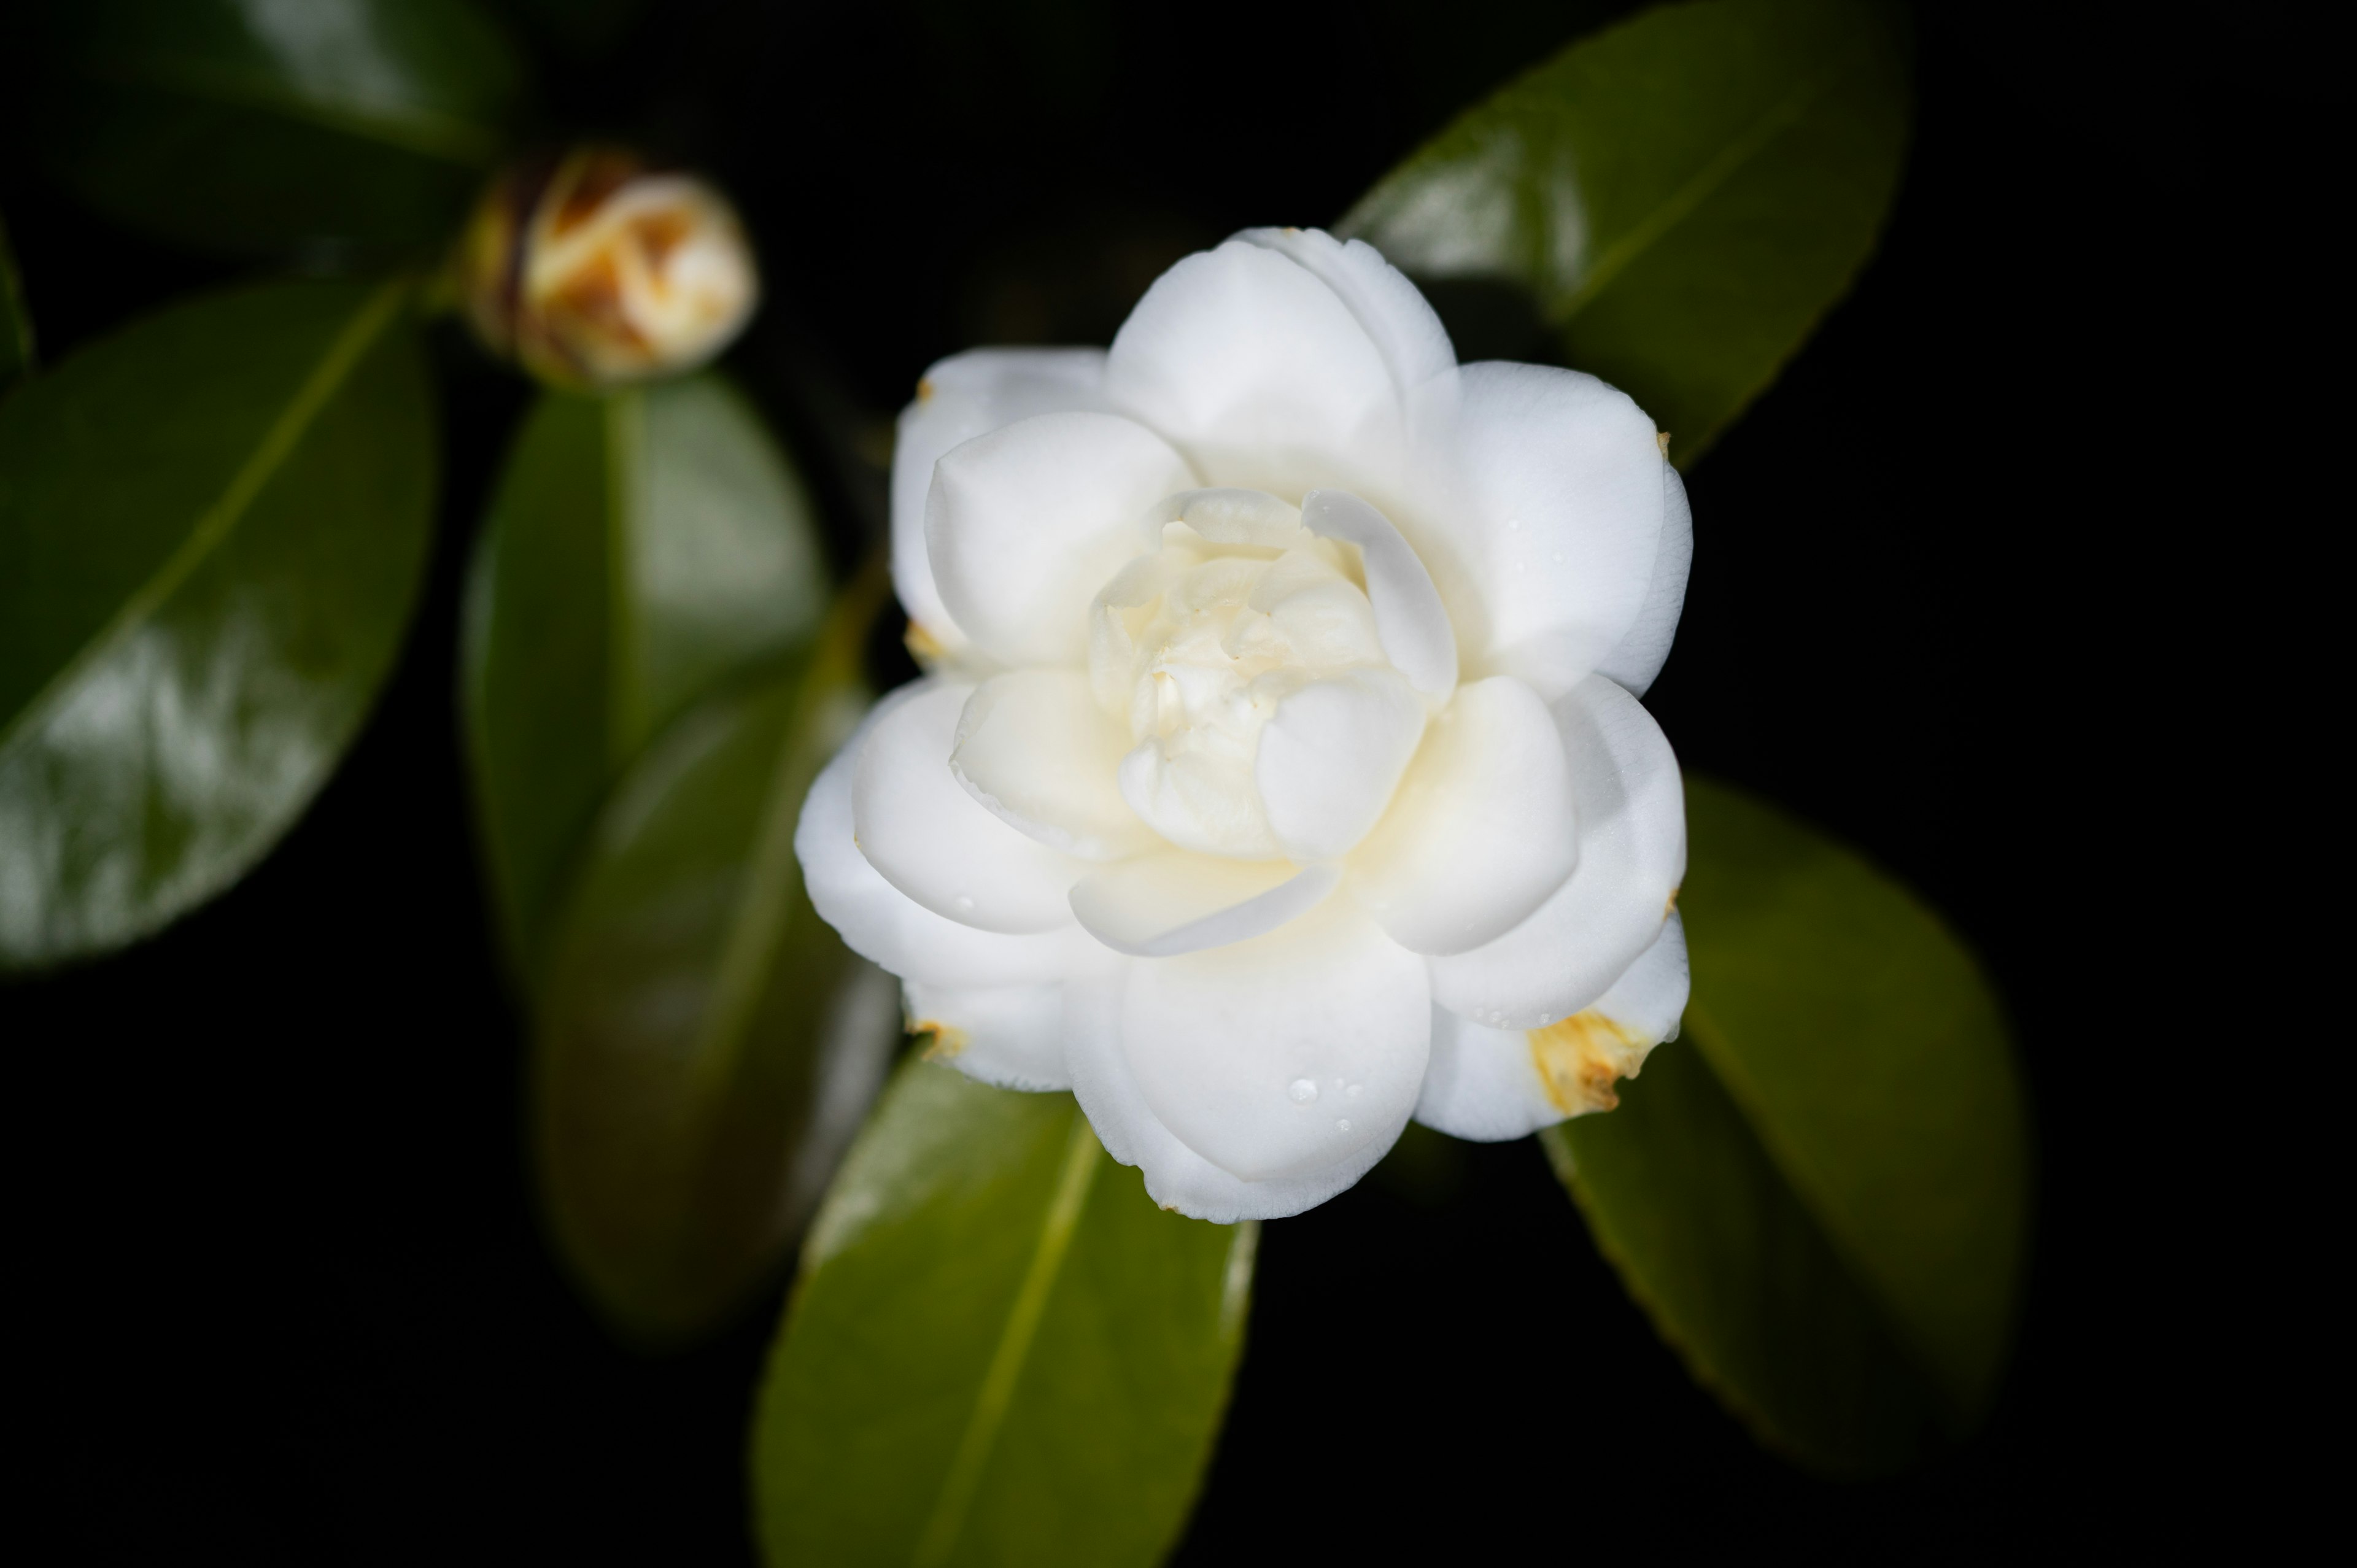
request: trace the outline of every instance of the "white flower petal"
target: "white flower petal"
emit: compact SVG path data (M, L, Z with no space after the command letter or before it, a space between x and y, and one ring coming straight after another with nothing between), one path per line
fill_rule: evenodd
M1174 849L1096 870L1071 890L1070 908L1084 929L1114 950L1142 957L1168 958L1244 940L1275 929L1321 903L1339 883L1340 874L1332 867L1316 866L1297 870L1285 861L1238 861Z
M1664 515L1663 532L1644 605L1629 633L1598 667L1598 674L1606 675L1641 699L1658 674L1670 651L1680 618L1693 557L1692 513L1683 484L1674 467L1664 468Z
M1265 491L1229 487L1189 490L1172 495L1148 512L1142 532L1142 542L1148 550L1158 550L1164 542L1162 529L1170 522L1183 522L1205 541L1223 544L1240 544L1283 550L1297 546L1303 525L1300 509Z
M924 530L933 580L952 617L985 654L1006 665L1079 664L1086 659L1091 604L1099 588L1138 552L1136 526L1151 507L1173 492L1197 487L1186 462L1157 435L1133 421L1103 413L1042 414L1002 427L955 447L936 462Z
M1318 489L1304 497L1301 523L1314 533L1359 545L1364 563L1368 594L1385 655L1417 691L1444 701L1457 685L1458 667L1455 632L1434 581L1418 555L1382 511L1354 495L1333 489Z
M944 651L955 653L967 639L943 605L934 583L924 533L925 506L938 458L964 442L1016 421L1043 413L1102 409L1104 352L1094 349L1006 349L972 350L937 361L920 381L917 398L899 414L890 482L892 576L897 596L913 621Z
M1529 687L1510 677L1467 683L1428 730L1383 821L1351 857L1350 888L1397 942L1420 953L1458 953L1487 944L1523 921L1570 874L1578 853L1573 792L1562 738L1545 703Z
M1076 670L1032 670L1007 672L986 681L969 697L959 721L949 762L953 774L976 800L1017 831L1066 854L1099 862L1138 853L1157 842L1123 799L1116 774L1131 742L1125 729L1107 715L1092 696L1088 675Z
M974 688L961 682L936 680L918 682L910 695L879 716L856 757L853 793L856 836L860 850L886 880L925 908L960 923L1010 935L1046 931L1071 922L1068 891L1090 868L1088 863L1055 851L1006 824L966 792L951 771L949 759L961 714Z
M1437 1131L1475 1142L1500 1142L1521 1137L1566 1119L1566 1112L1552 1101L1534 1056L1529 1032L1501 1030L1477 1024L1437 1005L1433 1009L1431 1059L1414 1119Z
M1314 274L1283 255L1253 243L1233 240L1178 262L1154 284L1121 328L1109 353L1105 386L1110 401L1166 436L1191 459L1206 483L1299 495L1314 485L1394 468L1403 425L1399 394L1382 352L1344 301Z
M1118 1035L1125 983L1131 970L1157 961L1124 961L1119 973L1067 987L1065 1005L1066 1057L1075 1094L1106 1151L1118 1162L1141 1169L1149 1197L1167 1209L1216 1223L1287 1217L1318 1205L1353 1185L1386 1154L1406 1123L1379 1126L1366 1143L1330 1164L1294 1176L1250 1182L1215 1165L1182 1142L1156 1118L1131 1072Z
M1155 1119L1194 1151L1232 1174L1251 1181L1301 1176L1350 1156L1402 1123L1415 1104L1425 1074L1429 1039L1428 984L1421 961L1392 942L1348 901L1331 900L1314 914L1254 940L1127 968L1118 1035L1129 1069Z
M904 985L904 1011L910 1032L933 1032L936 1040L927 1055L950 1063L972 1078L999 1087L1028 1090L1068 1090L1071 1078L1065 1067L1061 1024L1063 986L1057 983L975 987L946 987L910 982Z
M1415 1118L1437 1130L1476 1142L1516 1138L1574 1116L1615 1106L1614 1079L1636 1076L1652 1046L1675 1036L1690 988L1682 922L1673 915L1651 947L1587 1009L1536 1030L1501 1030L1471 1022L1436 1005L1432 1056Z
M1491 362L1462 370L1448 482L1484 608L1482 671L1517 674L1551 700L1597 669L1635 628L1648 602L1665 520L1668 471L1652 421L1627 395L1589 375L1552 368Z
M1361 240L1340 242L1320 230L1263 228L1243 231L1234 238L1280 252L1317 275L1340 298L1376 346L1403 393L1455 367L1455 351L1441 319L1412 281L1387 262L1374 247Z
M1551 705L1567 759L1579 836L1577 865L1566 880L1526 921L1487 945L1431 961L1436 1000L1462 1015L1499 1027L1529 1029L1587 1008L1655 939L1686 866L1683 787L1674 756L1656 723L1635 698L1605 677L1592 677Z
M1402 676L1390 670L1365 669L1306 686L1284 698L1260 734L1254 777L1269 822L1287 855L1303 862L1337 858L1352 849L1381 819L1425 731L1426 707Z
M1075 924L1039 935L1011 935L985 931L944 918L917 903L884 879L856 845L852 798L858 757L877 720L921 692L924 682L901 688L880 703L814 782L797 824L795 848L812 905L855 951L905 980L953 987L986 986L1059 979L1103 963L1106 950Z

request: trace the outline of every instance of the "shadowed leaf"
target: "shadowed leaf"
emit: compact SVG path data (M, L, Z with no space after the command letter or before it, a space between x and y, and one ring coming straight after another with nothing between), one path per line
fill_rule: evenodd
M395 659L427 553L436 462L429 388L406 312L407 284L280 284L178 306L77 354L0 403L0 963L33 965L102 950L146 934L225 887L259 858L302 811L350 743Z
M806 639L821 617L828 585L809 502L798 478L748 403L718 374L711 373L596 398L545 392L526 420L507 462L472 564L461 658L469 760L490 880L509 955L519 975L534 973L565 878L610 785L655 732L719 679Z
M804 795L866 705L858 671L859 643L883 588L874 573L847 592L832 631L796 666L708 697L672 725L625 775L597 822L575 893L556 928L547 982L538 999L535 1101L543 1187L566 1253L608 1317L638 1337L674 1340L711 1326L778 1267L873 1099L901 1029L896 983L849 953L805 897L791 840Z
M32 320L23 296L21 285L9 244L5 221L0 221L0 396L4 396L18 379L31 372L36 363L36 348Z
M2002 1012L1969 953L1917 899L1857 856L1790 817L1725 786L1688 778L1691 865L1681 898L1695 983L1682 1040L1657 1049L1614 1113L1568 1122L1544 1134L1550 1153L1602 1246L1665 1337L1770 1444L1831 1473L1871 1473L1904 1465L1937 1430L1961 1435L1986 1415L2001 1373L2016 1311L2029 1191L2025 1113Z
M250 253L302 244L403 250L440 245L453 234L468 201L507 145L522 91L522 65L499 31L465 0L52 0L40 11L27 129L35 153L54 176L100 210L130 226L205 249Z

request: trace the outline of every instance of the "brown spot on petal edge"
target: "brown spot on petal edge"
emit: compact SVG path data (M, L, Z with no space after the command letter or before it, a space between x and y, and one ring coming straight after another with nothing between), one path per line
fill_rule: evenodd
M915 399L920 404L928 402L935 395L935 387L929 378L921 378L916 387Z
M1671 438L1670 433L1664 432L1657 432L1657 444L1661 456L1666 460Z
M909 1034L928 1034L932 1037L921 1052L925 1060L946 1061L963 1054L968 1046L970 1036L963 1031L933 1020L912 1021L907 1027Z
M1550 1101L1568 1116L1614 1109L1619 1102L1613 1085L1618 1079L1636 1076L1652 1044L1597 1010L1590 1009L1527 1033L1533 1059Z
M1664 902L1663 918L1665 921L1672 915L1675 913L1677 901L1681 887L1673 887Z

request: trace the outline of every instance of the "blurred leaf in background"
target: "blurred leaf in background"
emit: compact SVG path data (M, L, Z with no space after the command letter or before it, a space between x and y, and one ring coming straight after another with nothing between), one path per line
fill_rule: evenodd
M0 396L4 396L17 380L30 373L37 363L35 332L9 243L5 219L0 219Z
M276 284L199 300L156 315L79 352L0 403L0 966L38 965L108 949L145 935L225 887L264 854L301 813L350 742L396 659L428 551L437 457L430 390L409 314L410 284Z
M898 983L850 953L808 902L792 843L802 799L866 706L859 660L864 635L886 591L879 569L854 583L813 650L791 666L710 696L673 725L624 777L602 815L561 922L536 1010L535 1108L542 1186L563 1248L608 1319L636 1339L677 1340L711 1326L785 1263L785 1254L872 1101L901 1031Z
M1672 457L1689 465L1773 378L1855 278L1877 243L1902 168L1911 113L1904 21L1875 0L1709 0L1660 7L1576 44L1472 109L1376 184L1339 229L1367 240L1432 289L1468 357L1530 357L1544 350L1523 336L1533 327L1553 337L1554 357L1623 388L1673 436Z
M1687 1364L1774 1448L1824 1472L1866 1475L1900 1467L1937 1432L1962 1436L1988 1413L2012 1335L2026 1251L2029 1187L2027 1115L2003 1014L1973 958L1930 909L1861 858L1793 819L1729 787L1688 777L1692 861L1681 898L1695 983L1680 1042L1656 1049L1613 1113L1570 1122L1543 1135L1601 1248Z
M579 59L596 59L611 51L647 9L647 0L502 0L500 8L515 18L520 27L554 43L565 53Z
M922 1059L904 1067L850 1154L815 1222L754 1418L752 1465L759 1539L770 1564L1024 1563L1044 1568L1153 1563L1175 1543L1207 1466L1242 1344L1258 1227L1210 1225L1157 1209L1136 1172L1112 1163L1070 1096L999 1090Z
M461 657L466 731L488 872L506 951L519 977L537 974L554 908L608 789L658 730L722 678L808 639L823 613L829 585L810 501L799 477L749 403L716 371L597 397L544 392L518 434L500 478L471 566Z
M131 227L201 249L247 254L304 247L322 261L346 252L410 252L444 244L513 133L525 91L522 64L498 27L466 0L35 0L21 21L36 41L24 77L23 134L48 172L99 210Z

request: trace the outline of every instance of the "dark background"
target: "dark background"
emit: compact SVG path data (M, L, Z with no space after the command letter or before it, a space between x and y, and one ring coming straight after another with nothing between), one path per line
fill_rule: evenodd
M1778 384L1690 475L1698 551L1679 646L1649 701L1688 765L1755 788L1849 839L1927 895L1986 958L2017 1021L2038 1136L2041 1201L2019 1353L1993 1423L1971 1445L1894 1483L1824 1484L1765 1455L1694 1386L1598 1260L1534 1144L1441 1145L1265 1234L1249 1352L1183 1563L1763 1551L1835 1561L1977 1561L2282 1522L2257 1475L2288 1485L2304 1450L2255 1398L2319 1304L2313 1253L2268 1240L2308 1135L2280 1103L2262 1155L2246 1109L2302 1093L2262 1070L2285 1015L2283 908L2257 878L2258 843L2300 843L2315 725L2275 725L2260 695L2318 624L2290 608L2318 526L2287 480L2332 434L2293 386L2316 348L2316 256L2297 153L2323 134L2327 52L2302 12L2258 4L2176 11L1977 5L1920 12L1919 136L1883 252ZM225 898L134 952L0 992L8 1072L8 1426L38 1461L0 1538L48 1537L32 1560L745 1562L741 1434L775 1298L704 1349L650 1359L611 1342L573 1294L540 1236L522 1155L518 1015L500 983L473 864L452 699L459 565L524 389L445 333L447 508L431 586L403 669L343 770L274 856ZM978 340L1106 339L1141 287L1172 258L1247 223L1324 223L1452 112L1617 8L1574 5L868 2L848 7L675 4L585 41L539 32L548 127L619 133L715 170L740 199L763 249L770 303L732 362L803 453L849 552L876 489L859 461L930 360ZM0 189L47 357L237 268L159 248L78 210L7 151ZM2345 1426L2322 1392L2291 1402Z

